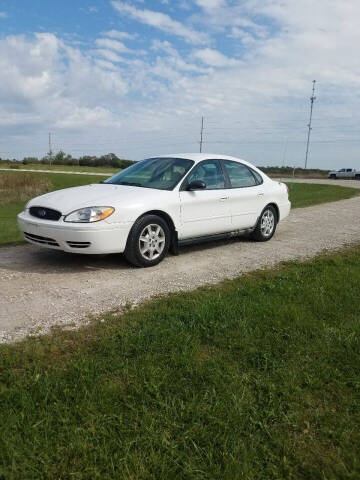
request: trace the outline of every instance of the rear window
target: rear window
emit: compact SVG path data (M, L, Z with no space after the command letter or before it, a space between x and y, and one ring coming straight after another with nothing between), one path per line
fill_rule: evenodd
M262 183L262 178L260 175L241 163L225 160L224 164L229 177L232 188L241 188L255 186Z

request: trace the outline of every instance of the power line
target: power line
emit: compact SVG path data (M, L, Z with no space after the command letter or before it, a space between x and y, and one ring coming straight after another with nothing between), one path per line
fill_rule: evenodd
M309 150L310 136L312 128L311 125L312 121L313 105L316 98L315 95L315 86L316 80L313 80L312 96L310 98L311 105L310 108L310 117L308 127L307 146L306 150L305 165L305 169L307 168L308 156Z

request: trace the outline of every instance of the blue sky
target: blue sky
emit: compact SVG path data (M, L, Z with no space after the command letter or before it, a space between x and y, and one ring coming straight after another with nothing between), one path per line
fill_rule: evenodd
M55 150L62 149L75 155L111 153L134 159L180 151L197 151L201 116L205 116L205 151L232 154L261 165L303 165L312 79L317 78L317 99L315 104L309 166L327 168L347 166L360 168L359 104L360 60L353 50L360 40L357 22L360 17L359 1L313 0L188 0L70 1L54 2L35 0L0 1L0 149L1 158L46 154L48 131L52 133Z

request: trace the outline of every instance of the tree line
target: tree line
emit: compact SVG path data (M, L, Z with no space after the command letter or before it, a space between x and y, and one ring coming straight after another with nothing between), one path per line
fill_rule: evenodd
M119 158L114 153L110 153L100 156L85 155L75 159L73 156L62 151L58 151L54 156L47 155L43 158L31 157L25 157L21 160L0 159L0 163L13 164L34 165L38 164L49 165L81 166L96 167L110 167L122 169L126 168L136 162L133 161Z

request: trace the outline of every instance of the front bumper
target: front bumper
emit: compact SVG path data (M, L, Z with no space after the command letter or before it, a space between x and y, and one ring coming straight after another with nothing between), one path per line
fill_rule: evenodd
M18 226L25 240L33 244L47 248L75 253L88 254L97 254L122 253L125 249L128 235L132 226L132 222L122 223L112 223L100 222L85 224L66 223L61 219L57 222L46 220L41 220L31 216L27 210L18 214Z

